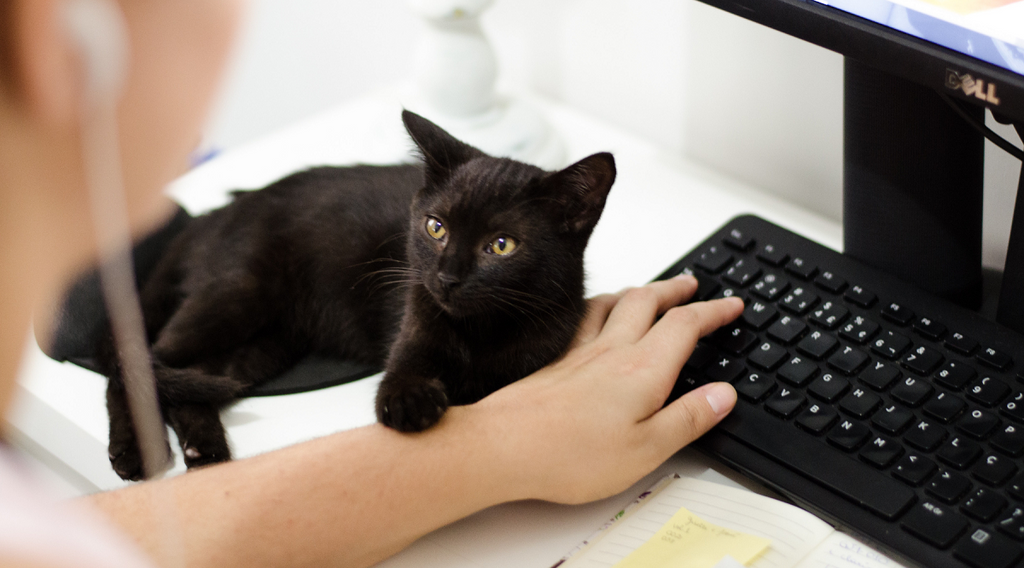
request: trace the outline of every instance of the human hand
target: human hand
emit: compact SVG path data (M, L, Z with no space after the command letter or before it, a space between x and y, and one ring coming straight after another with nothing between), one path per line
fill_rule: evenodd
M693 295L698 285L693 277L685 276L591 299L589 312L570 351L562 359L476 403L492 441L502 449L504 478L515 485L518 498L534 498L567 503L580 503L602 498L623 490L713 426L731 410L736 400L735 390L727 383L713 383L696 389L663 408L683 365L699 338L734 320L743 311L743 302L734 298L678 306Z

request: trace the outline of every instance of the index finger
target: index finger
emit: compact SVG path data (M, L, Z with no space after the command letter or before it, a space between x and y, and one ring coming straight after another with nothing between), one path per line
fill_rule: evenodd
M671 279L652 282L640 288L630 290L616 304L608 316L600 336L611 343L633 343L641 339L649 330L659 315L693 296L698 286L696 279L688 275L681 275Z
M670 309L637 344L647 351L658 355L655 358L659 365L676 375L693 352L698 339L733 321L743 312L744 306L743 301L738 298L723 298L723 299L694 303Z

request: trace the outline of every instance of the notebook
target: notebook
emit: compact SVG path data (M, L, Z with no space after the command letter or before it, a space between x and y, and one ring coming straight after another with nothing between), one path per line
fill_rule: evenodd
M766 549L747 564L751 568L904 568L901 564L874 550L848 534L837 531L830 525L798 507L744 490L702 480L674 475L661 480L555 566L559 568L612 568L628 557L632 552L652 539L682 508L707 523L746 535L768 539L770 543Z

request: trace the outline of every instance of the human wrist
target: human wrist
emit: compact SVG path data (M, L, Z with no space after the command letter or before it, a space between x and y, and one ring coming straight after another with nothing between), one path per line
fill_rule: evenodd
M457 442L457 451L461 452L466 469L466 482L481 489L485 507L532 497L533 493L525 472L529 458L514 437L516 430L501 410L500 406L492 404L489 399L474 404L450 408L444 420L444 427L452 430Z

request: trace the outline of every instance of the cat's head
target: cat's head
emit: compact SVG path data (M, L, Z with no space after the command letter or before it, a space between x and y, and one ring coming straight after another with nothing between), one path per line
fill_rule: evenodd
M600 217L617 172L611 153L594 154L558 172L549 172L515 160L492 157L460 141L435 124L407 110L402 118L422 157L426 182L413 201L408 249L410 264L419 271L423 285L446 312L457 317L500 312L512 315L539 312L554 313L566 308L579 312L583 301L583 255L588 239Z

